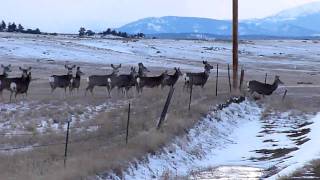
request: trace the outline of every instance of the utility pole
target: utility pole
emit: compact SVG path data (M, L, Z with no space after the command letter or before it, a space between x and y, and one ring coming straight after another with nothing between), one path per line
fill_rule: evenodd
M238 86L238 0L233 0L233 86L235 90Z

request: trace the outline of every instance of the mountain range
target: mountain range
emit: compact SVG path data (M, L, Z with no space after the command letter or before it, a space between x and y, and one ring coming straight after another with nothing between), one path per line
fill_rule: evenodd
M242 36L265 36L288 37L299 37L320 36L320 2L318 1L280 12L272 16L260 19L239 20L239 34ZM150 35L160 35L164 36L170 34L180 34L196 36L208 36L212 35L217 36L231 36L232 28L231 20L220 20L204 18L190 17L164 16L166 17L154 17L146 18L130 23L119 28L118 30L130 33L137 33L141 32Z

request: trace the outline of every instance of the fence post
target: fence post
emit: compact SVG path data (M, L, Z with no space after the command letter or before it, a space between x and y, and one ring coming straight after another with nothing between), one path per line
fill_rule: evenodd
M193 85L191 83L190 90L190 94L189 101L189 105L188 109L190 112L191 107L192 93L193 89Z
M170 91L169 91L167 99L165 105L161 114L160 119L157 126L157 129L160 129L161 125L165 118L167 113L168 108L170 104L174 90L175 90L173 86L171 86Z
M239 90L242 91L242 87L244 78L244 70L242 67L241 71L240 82Z
M217 67L216 78L216 96L218 96L218 82L219 72L218 74L219 70L219 67L217 63Z
M230 66L228 63L228 74L229 84L230 94L232 92L231 83L230 70Z
M131 105L129 101L128 112L127 126L126 131L126 144L128 144L128 141L129 129L130 117Z
M265 75L265 85L267 82L267 72Z
M67 131L65 145L64 161L64 167L66 167L67 153L68 148L69 134L70 126L71 116L70 114L68 119L67 126Z

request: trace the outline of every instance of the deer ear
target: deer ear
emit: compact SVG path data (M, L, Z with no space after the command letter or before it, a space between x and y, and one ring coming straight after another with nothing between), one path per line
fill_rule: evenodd
M78 65L77 70L80 70L80 66L79 67Z
M121 64L117 67L120 68L121 68L122 64Z
M65 63L65 68L68 69L68 67Z
M20 66L19 69L20 70L22 71L23 70Z
M115 68L113 64L111 64L111 67L114 69Z
M206 64L206 61L203 61L203 64Z
M11 64L9 64L8 67L11 67Z
M31 71L32 67L29 67L28 70Z
M75 68L76 66L77 65L73 65L72 68Z
M4 66L2 63L1 65L2 69Z

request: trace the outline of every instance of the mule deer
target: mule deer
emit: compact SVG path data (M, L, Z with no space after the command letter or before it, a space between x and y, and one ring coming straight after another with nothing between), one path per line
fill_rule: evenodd
M15 100L18 94L25 94L27 97L28 93L29 85L31 81L32 77L31 76L31 67L28 68L30 69L22 69L22 71L27 72L27 76L26 77L22 77L13 82L11 82L10 86L11 92L10 97L10 101L11 101L13 93L15 93Z
M158 76L148 77L137 77L136 82L136 88L138 92L142 93L144 87L152 88L157 87L164 83L164 81L168 78L168 74L166 70L165 72Z
M133 67L131 67L131 71L130 74L125 74L117 76L112 78L108 78L108 82L111 90L115 87L117 87L119 89L124 89L125 93L126 96L131 87L135 86L135 82L137 77L138 77L138 73L137 73L135 68Z
M86 95L88 90L90 90L90 91L93 96L93 90L95 86L106 87L109 94L110 96L110 87L108 82L108 78L112 78L117 76L119 72L120 67L121 69L121 64L118 66L117 67L112 64L111 63L111 68L113 69L112 73L107 75L94 75L87 77L88 85L86 89L85 95Z
M279 76L275 76L275 79L273 84L267 84L263 83L253 80L254 81L249 81L247 85L248 85L249 92L252 94L255 92L262 95L270 95L277 89L279 84L284 84L280 79L280 77Z
M77 67L76 76L71 79L71 83L69 87L69 90L71 94L73 90L76 89L77 89L77 92L79 92L79 89L81 80L81 76L85 74L81 71L79 66Z
M71 66L65 65L65 67L68 71L67 75L51 75L53 76L49 77L49 81L51 88L51 94L57 88L64 88L66 94L66 88L70 86L72 78L73 78L73 73L72 75L73 69L77 66L75 65Z
M213 66L208 63L207 61L203 61L204 67L204 72L198 73L188 73L184 74L185 82L184 87L191 88L193 86L201 86L203 88L206 83L208 79L210 74L210 70L213 69Z
M13 93L15 93L15 98L17 95L18 94L23 94L25 93L27 95L28 88L31 81L31 72L30 72L32 68L30 66L28 69L24 69L20 67L19 66L19 70L23 72L22 73L21 77L9 78L3 78L1 81L1 86L0 91L4 90L5 89L9 91L10 91L10 101L11 101Z
M182 74L180 70L180 68L176 68L176 67L174 68L175 72L173 75L168 75L167 78L166 77L161 85L162 89L165 86L174 86L178 80L181 75L182 77Z

